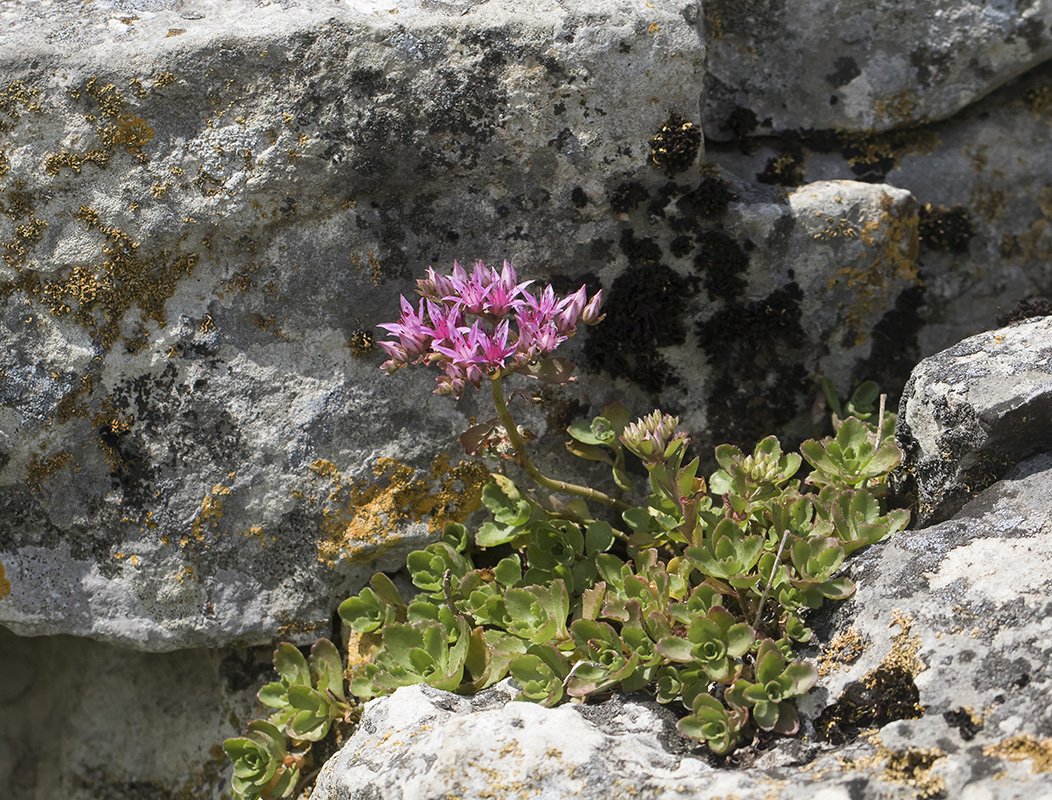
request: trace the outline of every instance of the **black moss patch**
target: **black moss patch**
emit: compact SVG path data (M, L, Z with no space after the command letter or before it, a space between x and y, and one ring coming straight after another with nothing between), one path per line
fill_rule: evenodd
M583 208L588 204L589 200L588 196L579 185L572 190L570 197L572 205L576 208Z
M647 267L634 267L621 274L614 282L603 304L607 318L603 325L588 328L584 345L585 363L593 369L606 371L613 376L633 381L649 392L656 393L677 380L658 348L682 344L687 339L683 317L689 297L694 291L691 281L662 264Z
M971 239L976 231L968 209L960 204L950 208L929 203L919 210L919 238L922 245L934 250L940 250L955 253L966 253Z
M1015 322L1032 318L1052 315L1052 301L1042 298L1032 300L1023 299L1010 311L1000 314L996 318L997 327L1004 327Z
M963 708L959 708L954 710L944 712L943 717L948 724L957 729L963 741L971 741L975 736L983 727L981 722L978 723L973 720L971 714Z
M735 300L696 327L698 343L715 370L715 378L708 399L710 425L714 438L748 448L771 431L780 429L800 411L812 389L810 377L800 362L798 354L806 340L800 321L799 305L804 295L796 283L791 283L762 300L752 303Z
M854 681L848 684L835 703L825 709L815 722L816 730L821 737L836 745L842 744L856 737L860 730L881 727L894 721L906 719L918 719L924 714L919 702L919 692L910 673L900 667L890 667L880 666L860 681Z
M676 236L670 243L669 248L670 253L678 258L686 257L693 249L694 245L690 236L686 235Z
M649 194L643 186L636 181L620 183L610 194L610 207L616 213L629 213L643 203L649 200Z
M662 257L662 251L659 245L652 239L647 237L637 239L631 229L624 229L620 241L620 248L632 266L656 264Z
M695 269L702 273L710 299L725 298L735 298L741 295L747 285L744 275L749 265L748 256L735 240L721 231L705 231L697 236L698 251L694 261Z
M650 153L649 160L670 176L687 170L693 163L701 146L702 134L700 127L684 118L680 114L673 112L659 131L650 139Z
M799 186L806 182L805 172L806 162L806 154L801 144L794 142L786 145L777 155L770 158L761 172L756 175L758 181L763 184L791 187Z
M708 176L703 178L695 189L687 193L676 201L677 212L684 218L692 222L716 220L725 213L729 204L736 196L731 191L728 184L717 177Z

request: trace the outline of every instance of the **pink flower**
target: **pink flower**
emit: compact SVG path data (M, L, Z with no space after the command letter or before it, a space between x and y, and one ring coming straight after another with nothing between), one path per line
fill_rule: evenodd
M468 383L479 389L484 378L498 376L548 356L573 333L578 323L593 324L601 320L601 291L588 300L585 287L562 299L548 285L535 295L526 290L534 281L518 282L514 267L506 260L500 272L477 261L470 275L455 261L450 276L439 275L429 266L426 278L416 282L422 298L416 310L404 297L400 298L402 314L398 322L379 325L397 340L378 342L390 358L381 367L390 374L411 362L437 365L440 371L436 393L459 397Z
M425 321L424 300L420 301L419 309L415 314L413 307L403 295L400 299L403 313L398 323L383 323L378 326L398 336L400 343L409 357L422 357L429 349L431 345L431 333Z

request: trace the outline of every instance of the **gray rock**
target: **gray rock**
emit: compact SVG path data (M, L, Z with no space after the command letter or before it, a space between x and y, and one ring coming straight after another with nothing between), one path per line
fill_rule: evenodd
M0 651L2 655L0 690L0 782L5 800L34 800L41 797L74 800L179 798L216 800L229 795L227 761L219 746L224 738L238 735L257 712L255 694L270 668L270 647L259 650L190 650L166 654L142 653L76 637L20 638L0 628Z
M765 751L744 756L738 769L718 762L676 736L672 711L641 697L619 697L597 705L565 705L551 710L512 701L508 683L471 698L413 686L367 704L360 729L323 769L311 799L482 797L624 797L737 796L745 800L765 798L910 798L938 796L969 798L1052 798L1052 783L1047 776L1052 749L1052 683L1047 640L1052 582L1052 509L1046 489L1052 479L1052 455L1029 459L963 509L953 520L919 531L906 531L861 552L849 562L849 571L860 587L853 598L824 612L815 622L820 648L813 651L823 678L800 705L806 719L802 738L778 740Z
M0 40L1 215L0 371L0 557L12 589L0 605L0 622L22 635L75 634L154 651L316 638L328 631L334 607L378 568L394 568L448 519L465 517L477 505L482 469L460 463L456 438L486 406L432 397L433 377L418 369L384 379L358 333L392 317L427 265L511 258L525 276L574 288L585 280L608 289L607 322L572 341L566 354L595 374L523 416L550 462L560 450L567 409L584 416L615 396L642 414L659 404L678 410L703 450L727 438L745 442L776 431L807 435L816 374L834 375L842 392L873 355L873 330L915 284L916 206L908 192L852 182L822 183L790 194L701 170L698 81L705 53L697 21L677 8L553 2L513 8L503 4L252 4L202 0L193 4L7 3L9 28Z
M704 85L703 126L709 136L718 139L791 130L884 130L947 118L1052 55L1052 7L1042 0L1013 3L942 0L879 6L865 0L717 0L703 4L709 37L709 52Z
M936 522L953 515L971 496L1000 479L1015 463L1033 453L1052 450L1052 430L1047 423L1052 411L1052 316L1014 323L1008 327L974 336L918 364L904 390L900 407L898 439L906 455L904 465L915 485L918 501L917 524Z

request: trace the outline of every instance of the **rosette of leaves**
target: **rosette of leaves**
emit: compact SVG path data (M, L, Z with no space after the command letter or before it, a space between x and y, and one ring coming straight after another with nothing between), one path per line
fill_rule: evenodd
M860 489L871 482L875 488L881 479L901 462L902 456L901 450L892 443L876 444L876 433L862 421L852 417L843 421L834 437L827 437L820 441L808 440L801 444L801 454L814 469L807 481L816 486L836 485Z
M784 454L776 437L770 435L756 445L752 455L745 455L739 448L729 445L719 445L714 452L721 468L711 476L710 485L712 491L725 497L735 515L746 516L770 499L783 493L786 488L797 488L798 482L792 482L802 463L800 456L794 453Z
M793 734L799 729L799 718L795 707L790 700L807 692L817 682L818 674L814 667L802 662L788 663L778 645L769 639L760 643L755 658L753 681L739 678L724 697L733 706L748 706L752 720L760 729L785 734Z
M223 750L233 763L232 789L237 797L253 800L260 798L289 797L295 789L299 778L300 760L287 752L285 736L279 728L264 720L253 720L248 724L246 736L227 739L223 744Z
M753 644L755 633L750 625L740 621L723 607L714 605L705 616L694 617L686 632L686 637L670 636L661 639L656 646L659 653L674 662L688 664L692 663L700 667L712 681L731 683L741 671L740 657L746 653Z
M436 688L451 691L458 689L465 676L465 668L471 636L465 620L459 617L453 621L452 632L441 621L426 619L410 623L388 625L383 629L382 646L374 661L366 665L352 681L351 688L356 695L364 699L389 693L402 686L426 684Z
M274 709L269 718L271 724L281 726L292 740L316 742L325 737L334 721L345 717L350 708L345 696L342 660L334 644L327 639L320 639L312 646L309 662L297 648L287 643L279 644L274 655L274 664L280 680L262 686L257 696L263 704Z
M572 440L565 444L569 451L580 458L604 463L610 466L613 479L619 490L631 492L635 490L635 481L626 473L625 458L625 449L619 440L630 420L630 411L618 402L614 401L604 407L600 415L594 418L591 422L576 421L566 429Z
M678 731L686 737L706 742L711 750L718 755L726 754L738 743L748 720L748 712L744 707L731 705L729 708L711 695L701 692L694 696L691 707L691 714L681 719L677 724Z

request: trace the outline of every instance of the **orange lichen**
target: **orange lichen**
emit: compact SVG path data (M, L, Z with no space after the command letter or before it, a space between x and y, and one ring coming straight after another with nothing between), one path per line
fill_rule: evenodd
M10 593L11 585L5 574L5 569L3 563L0 561L0 601Z
M218 483L202 501L200 510L193 520L191 528L191 535L195 541L202 541L204 537L205 525L214 529L223 515L223 496L231 495L231 489ZM186 545L190 540L185 536L179 544Z
M33 492L41 492L45 480L71 462L73 458L71 453L63 451L51 456L43 458L35 455L26 470L26 481Z
M329 496L321 527L324 538L318 545L319 559L330 563L342 557L373 558L377 549L396 542L399 530L406 525L427 519L429 531L440 531L447 522L462 522L481 505L481 490L489 478L485 468L477 462L463 462L451 467L447 455L434 460L428 477L418 477L412 468L390 458L379 459L372 469L377 481L352 480L346 483L338 483ZM315 473L332 479L336 468L330 462L316 461L311 468Z

